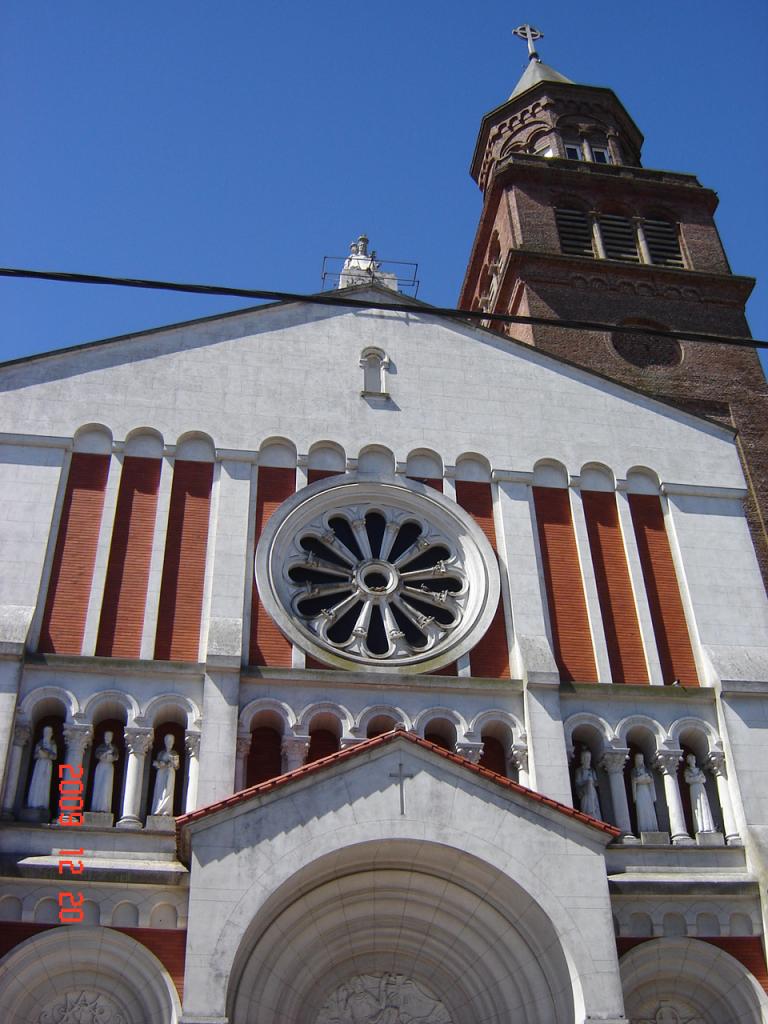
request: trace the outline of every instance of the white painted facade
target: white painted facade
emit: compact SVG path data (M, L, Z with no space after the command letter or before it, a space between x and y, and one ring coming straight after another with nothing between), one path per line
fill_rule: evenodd
M667 1005L705 1024L768 1021L768 1000L751 973L725 949L705 941L763 935L768 844L768 607L741 503L746 490L733 433L483 329L439 318L415 301L411 313L286 304L195 322L0 367L0 470L6 506L0 524L0 762L2 789L0 919L32 925L57 922L58 850L83 846L85 923L33 934L0 961L1 1019L44 1024L81 993L92 1017L107 1024L324 1024L341 985L386 974L409 979L433 1000L424 1016L390 1015L382 1021L656 1022ZM306 487L309 468L345 474L312 487L319 493L359 481L424 495L407 477L443 478L443 505L455 504L455 480L490 483L511 679L473 676L470 651L460 650L456 675L336 663L316 670L297 642L289 669L248 665L258 467L295 468L297 493ZM149 828L147 736L170 719L185 733L184 809L191 813L242 790L252 726L266 721L282 733L284 771L301 766L314 719L336 729L343 750L361 743L378 716L423 737L437 721L459 754L477 762L485 733L502 739L510 777L567 808L573 805L570 764L580 744L594 750L603 817L622 831L618 838L401 737L288 782L185 825L180 855L170 833ZM35 728L42 716L62 711L69 760L79 755L91 772L93 727L106 717L123 719L135 776L133 826L67 830L22 819ZM163 458L140 659L96 657L96 639L122 461L126 453ZM152 659L174 459L214 461L199 657L188 664ZM81 655L36 654L69 464L73 450L109 453L111 460ZM599 680L596 684L559 684L532 495L533 484L568 486ZM651 686L612 684L580 490L615 490ZM626 496L633 492L661 495L701 687L664 686ZM683 810L674 768L684 746L695 751L718 822L717 839L671 843ZM622 770L631 744L640 745L656 784L659 837L643 844L630 834ZM165 968L138 939L108 927L187 930L183 1003ZM115 984L99 953L99 934L132 964ZM370 352L382 352L380 393L371 391ZM614 933L621 939L651 938L619 958ZM384 302L391 291L354 288L353 297ZM399 813L397 772L403 763L405 812Z

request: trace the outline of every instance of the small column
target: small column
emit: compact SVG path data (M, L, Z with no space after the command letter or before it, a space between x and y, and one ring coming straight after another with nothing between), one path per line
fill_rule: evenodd
M510 751L509 759L511 764L517 768L518 772L518 780L520 785L530 788L530 780L527 743L521 740L513 744Z
M617 166L622 164L623 160L618 138L618 134L615 129L608 128L607 133L608 146L611 157L612 163Z
M185 747L188 757L188 774L185 813L190 813L197 809L197 794L199 774L200 733L187 731L185 735Z
M77 777L77 772L82 766L85 750L92 743L93 733L91 726L71 725L65 725L63 729L65 744L65 759L60 763L70 765L73 771L67 777ZM58 806L57 815L70 812ZM82 793L83 799L85 794L85 778L81 777L83 788ZM56 763L53 771L57 770Z
M30 741L32 736L31 727L26 724L17 724L14 728L11 751L5 787L5 793L2 806L2 812L0 816L4 819L12 819L16 798L24 749Z
M82 765L85 751L92 741L93 733L91 726L71 725L65 725L63 729L65 744L65 756L62 762L71 766L75 773Z
M628 748L617 748L604 751L598 766L604 770L608 776L613 814L613 824L622 831L622 842L636 842L637 839L632 832L629 809L624 779L624 768L629 756Z
M475 742L465 741L455 743L455 753L474 764L478 764L482 755L484 744L481 742Z
M721 751L714 751L709 753L705 761L706 766L711 770L715 778L722 813L726 844L730 846L739 846L743 845L733 813L730 797L725 759L725 754Z
M238 734L236 742L235 784L235 792L239 792L245 788L246 782L246 771L247 759L251 749L252 741L252 732Z
M125 740L128 757L125 790L123 800L122 815L116 827L132 830L138 830L142 828L142 822L140 817L143 776L146 756L151 748L153 737L153 729L125 729Z
M652 259L645 235L643 225L643 218L639 217L632 217L639 251L641 257L641 261L645 264L652 264Z
M309 747L310 740L308 736L285 736L282 742L283 771L287 773L301 767L305 762Z
M599 215L597 211L592 210L589 214L590 219L593 243L597 257L600 259L606 259L606 255L601 233L599 223Z
M695 845L695 841L688 833L685 821L677 776L677 769L682 760L682 751L678 750L670 751L657 751L653 765L662 775L669 817L671 841L673 845Z

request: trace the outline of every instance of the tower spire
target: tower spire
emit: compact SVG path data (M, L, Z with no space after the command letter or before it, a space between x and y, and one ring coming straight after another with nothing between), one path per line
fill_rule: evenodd
M543 33L528 23L519 26L513 30L513 35L527 42L528 52L528 64L523 74L512 93L510 99L514 98L540 82L545 81L552 81L573 84L569 79L542 62L535 46L536 41L543 38Z
M540 58L535 48L534 43L538 39L543 38L543 32L528 24L523 24L512 30L514 35L527 41L529 60L533 60L540 61Z

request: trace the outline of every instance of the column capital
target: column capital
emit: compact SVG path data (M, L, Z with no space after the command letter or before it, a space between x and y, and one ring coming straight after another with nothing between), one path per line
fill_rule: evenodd
M196 758L199 756L200 742L200 733L195 731L187 731L185 734L185 748L190 757Z
M622 772L629 758L629 752L628 748L612 748L603 752L597 765L609 774L617 774Z
M31 741L32 735L31 725L18 722L14 727L13 738L13 745L23 747Z
M124 733L126 746L128 753L138 757L144 757L151 748L154 736L154 731L150 729L126 729Z
M528 772L529 768L529 763L528 759L529 755L528 745L524 742L517 742L512 744L510 751L510 761L517 767L518 771Z
M250 732L247 734L238 734L236 741L236 753L238 757L246 757L250 752L252 744L252 735Z
M66 724L63 728L63 734L66 745L68 751L74 748L78 748L83 751L93 740L93 728L89 725Z
M483 752L484 746L483 742L474 742L467 741L455 743L455 753L475 764L479 763L481 757Z
M282 741L281 750L284 761L284 771L291 771L300 767L305 763L309 748L310 742L309 736L285 736Z
M652 766L662 774L672 776L676 775L677 769L682 760L683 754L682 750L658 750L652 762Z
M702 766L705 770L709 770L717 777L728 778L725 753L722 751L711 751L705 758Z

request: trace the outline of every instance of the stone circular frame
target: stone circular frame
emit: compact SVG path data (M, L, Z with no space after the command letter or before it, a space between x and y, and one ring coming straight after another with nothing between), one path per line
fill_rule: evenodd
M499 577L495 554L483 533L467 513L434 489L413 481L387 482L349 474L308 486L285 501L269 520L256 551L256 581L262 602L282 631L308 654L333 667L366 669L383 672L434 672L469 651L487 630L499 602Z

